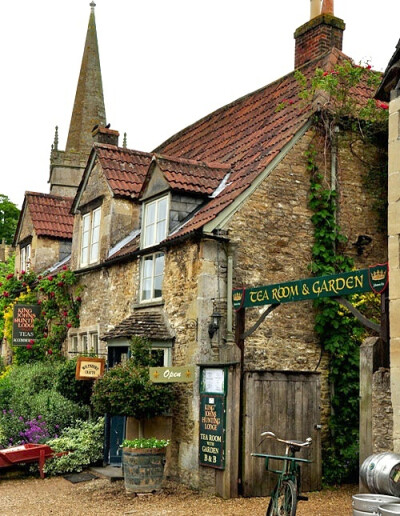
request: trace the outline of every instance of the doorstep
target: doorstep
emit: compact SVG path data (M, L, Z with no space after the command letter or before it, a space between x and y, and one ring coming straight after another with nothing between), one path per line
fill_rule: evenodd
M123 480L124 476L123 475L122 467L117 467L108 465L104 467L92 467L88 470L100 478L108 479L111 482L119 480Z

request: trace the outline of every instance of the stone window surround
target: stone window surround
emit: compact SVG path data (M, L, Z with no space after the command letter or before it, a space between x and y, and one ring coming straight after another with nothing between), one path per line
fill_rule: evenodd
M95 355L102 355L101 351L100 340L99 336L100 334L98 325L94 325L83 329L81 328L70 328L68 335L68 354L72 356L82 354L91 353L95 353ZM95 340L96 344L92 345ZM97 344L97 350L95 349ZM85 347L87 348L85 351Z

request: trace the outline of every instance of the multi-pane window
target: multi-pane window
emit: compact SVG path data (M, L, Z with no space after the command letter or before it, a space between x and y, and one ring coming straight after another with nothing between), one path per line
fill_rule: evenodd
M99 351L99 346L98 333L93 333L95 332L91 333L90 334L90 351L95 354L98 355Z
M81 252L81 266L85 266L97 262L99 258L100 223L101 215L101 209L100 207L82 216L82 229Z
M141 265L142 265L141 274L141 301L150 301L162 298L162 286L164 267L164 253L154 253L154 254L143 257Z
M85 332L85 334L81 334L81 353L83 354L87 354L88 352L88 336Z
M71 350L74 354L78 353L78 336L76 335L72 335L71 338Z
M20 270L28 270L30 266L31 248L31 247L30 243L20 249Z
M143 233L142 247L145 248L155 245L162 241L167 235L168 226L167 222L168 218L168 196L146 203L144 206L144 212L142 233Z

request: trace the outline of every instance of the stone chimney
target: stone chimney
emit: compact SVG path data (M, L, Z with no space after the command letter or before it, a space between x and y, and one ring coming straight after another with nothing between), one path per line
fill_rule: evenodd
M320 0L311 0L310 21L298 28L294 33L295 43L295 69L322 55L335 47L342 51L343 32L345 28L345 24L343 20L334 16L334 5L333 0L323 0L322 9L320 6Z
M107 127L97 126L92 132L93 141L99 143L104 144L108 144L118 146L119 132L111 129Z

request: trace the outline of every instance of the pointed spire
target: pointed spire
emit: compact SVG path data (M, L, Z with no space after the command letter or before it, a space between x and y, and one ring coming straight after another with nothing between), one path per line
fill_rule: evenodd
M58 144L59 140L58 133L58 126L56 126L55 129L55 133L54 140L53 144L52 149L56 151L58 150Z
M94 8L96 4L92 1L90 4L91 10L81 67L69 131L66 147L66 152L74 152L88 154L92 146L92 140L91 131L94 125L98 124L105 125L106 121L102 82L99 53L96 28Z
M327 14L334 15L334 0L323 0L322 8L321 10L321 14Z
M124 132L123 143L123 148L127 148L127 134L128 133Z

